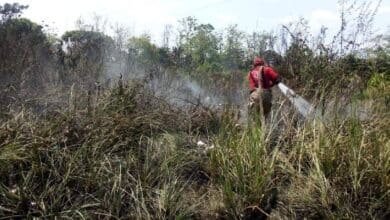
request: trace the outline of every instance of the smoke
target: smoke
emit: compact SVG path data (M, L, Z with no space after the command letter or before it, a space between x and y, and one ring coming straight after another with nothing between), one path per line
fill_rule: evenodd
M142 80L145 84L157 97L162 98L172 104L179 106L200 105L213 108L229 104L244 106L243 100L247 100L243 96L242 88L223 88L216 86L211 83L202 83L201 80L208 81L205 79L197 80L186 74L178 73L174 71L168 71L162 66L155 63L141 62L135 57L131 57L126 50L121 50L115 47L114 49L107 48L102 50L110 53L104 55L105 57L102 71L98 78L91 80L104 87L109 88L115 86L119 79L124 81L133 80ZM61 48L64 53L68 56L70 50L74 45L70 38L62 41Z
M222 105L226 102L226 94L220 92L215 88L205 86L188 75L167 70L161 66L154 66L152 71L149 69L130 60L122 58L115 58L118 56L112 56L112 58L105 63L105 68L101 81L110 82L104 85L112 87L121 77L126 81L129 80L142 80L147 88L148 88L159 98L165 99L169 103L182 107L192 105L201 105L209 107L214 107Z
M180 107L197 106L204 106L210 108L219 108L226 105L236 105L246 115L246 94L242 86L234 86L234 88L223 85L222 86L207 82L208 78L201 78L197 80L195 78L183 73L179 73L175 71L168 71L163 66L153 63L149 66L144 63L139 63L139 60L134 57L129 56L127 51L116 48L113 51L107 48L102 51L109 51L109 54L105 54L104 68L97 79L90 79L96 82L95 85L103 86L105 88L110 88L116 85L119 80L127 81L136 80L143 81L146 87L152 91L156 97L161 98L172 104ZM74 44L69 37L66 41L62 41L61 48L64 53L68 55L71 48Z
M222 105L225 101L223 96L218 94L210 88L202 87L199 83L192 79L188 76L186 77L182 75L165 72L158 75L160 76L155 77L148 83L151 89L157 96L165 99L172 104L174 104L182 107L190 105L201 105L209 107L214 107Z

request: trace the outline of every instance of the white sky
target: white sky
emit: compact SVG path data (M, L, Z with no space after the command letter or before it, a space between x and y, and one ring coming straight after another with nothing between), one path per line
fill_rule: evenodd
M277 30L280 24L284 24L302 17L308 20L314 32L324 25L335 31L339 26L338 0L108 0L60 0L0 0L0 4L16 1L22 4L27 4L31 6L25 11L24 16L40 24L44 23L50 26L51 31L61 35L64 31L74 29L76 20L80 17L87 21L95 14L102 16L112 24L118 23L128 28L134 35L146 32L151 34L153 39L159 42L165 25L170 24L176 26L179 19L189 16L195 16L201 23L210 23L219 30L231 24L238 24L239 29L248 32L256 30ZM383 0L375 21L375 30L379 32L389 32L390 22L390 0Z

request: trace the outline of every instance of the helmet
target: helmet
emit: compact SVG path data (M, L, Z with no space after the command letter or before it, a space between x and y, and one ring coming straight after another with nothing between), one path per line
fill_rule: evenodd
M253 65L256 66L264 65L265 63L263 59L259 57L255 57L253 61Z

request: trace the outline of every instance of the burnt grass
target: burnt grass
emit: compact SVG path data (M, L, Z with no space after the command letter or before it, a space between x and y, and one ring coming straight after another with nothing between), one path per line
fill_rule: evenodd
M163 163L167 170L171 169L181 188L201 188L209 185L210 178L206 167L207 161L202 151L196 144L196 140L216 133L220 122L216 113L203 106L191 106L178 108L162 99L155 96L140 82L135 81L125 85L120 84L96 97L73 88L69 97L61 105L46 103L44 111L39 111L42 103L38 102L27 105L13 102L8 112L2 112L0 132L0 177L0 216L7 216L13 218L66 216L75 217L78 210L90 217L104 218L118 216L136 216L132 203L137 200L130 195L139 183L147 185L141 190L144 195L154 188L158 189L169 180L170 176L161 177L163 171L159 170ZM160 155L153 142L165 142L175 148L170 154L172 161ZM127 176L126 183L117 195L113 192L111 180L118 175ZM113 208L109 197L120 198L119 206ZM179 214L166 209L161 216L174 216ZM155 204L145 209L152 214L155 210ZM163 137L169 134L173 136L167 140ZM196 215L190 212L187 217ZM118 166L124 168L118 171ZM145 195L152 197L156 195Z
M333 126L298 123L295 115L286 115L283 123L269 139L263 139L262 133L267 134L267 130L239 123L238 110L233 107L211 108L198 103L180 107L155 94L141 81L132 80L127 83L121 81L112 88L89 92L73 86L57 92L53 102L41 99L25 102L19 100L3 104L0 127L0 219L51 218L134 219L253 219L304 218L373 217L381 219L389 215L388 203L388 169L389 153L384 147L387 125L380 120L373 120L365 122L349 119ZM359 182L352 188L354 174L360 175ZM205 142L204 147L197 144L198 140ZM360 162L360 157L364 157L366 162ZM355 146L361 146L357 152Z

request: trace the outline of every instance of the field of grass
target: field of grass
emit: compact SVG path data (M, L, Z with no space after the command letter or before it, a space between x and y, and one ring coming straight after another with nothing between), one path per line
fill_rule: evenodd
M201 105L179 108L155 96L140 82L130 82L102 92L98 95L85 94L72 86L60 107L46 107L40 112L26 106L3 112L0 125L0 219L21 219L33 217L75 219L288 219L304 218L315 219L389 219L390 212L390 120L386 98L387 87L378 87L379 91L367 90L364 99L374 101L370 115L362 119L352 114L321 120L299 121L293 114L283 113L263 127L258 123L238 123L237 109L227 107L223 109L210 109ZM283 129L275 128L277 124L282 124ZM206 145L197 144L201 139ZM373 94L386 94L378 97Z
M312 32L309 20L302 18L273 31L256 30L250 33L240 30L238 25L232 25L220 30L191 16L181 19L176 26L166 26L163 33L164 45L160 45L149 34L135 35L117 23L104 33L104 23L98 15L93 23L87 24L80 18L76 29L67 31L60 37L50 31L56 27L43 26L22 16L22 12L29 7L17 3L0 5L0 220L7 219L390 219L390 36L381 28L380 32L374 29L374 18L382 6L380 1L338 1L340 26L333 37L325 26L317 33ZM247 113L247 74L255 56L260 56L281 75L282 82L294 89L300 97L292 99L306 107L316 106L316 113L305 119L274 86L274 103L271 117L265 124L255 115Z

